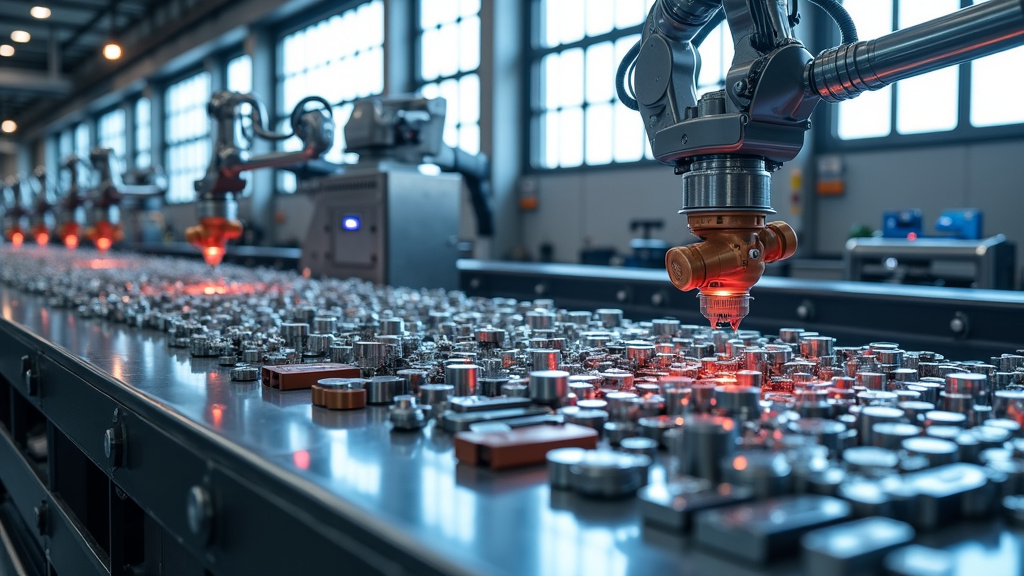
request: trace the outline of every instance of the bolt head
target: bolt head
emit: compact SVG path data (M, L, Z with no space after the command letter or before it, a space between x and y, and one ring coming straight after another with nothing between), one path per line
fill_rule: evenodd
M753 248L749 250L748 255L751 259L755 259L759 258L761 254L760 250L756 249L757 248Z

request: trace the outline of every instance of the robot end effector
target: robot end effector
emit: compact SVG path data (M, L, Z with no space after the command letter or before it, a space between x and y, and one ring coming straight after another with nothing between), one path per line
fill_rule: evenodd
M665 257L670 279L680 290L700 289L701 312L714 323L736 327L749 310L749 289L760 279L765 263L790 257L796 251L796 232L785 222L765 223L770 213L770 173L798 155L810 117L818 101L838 102L896 81L1005 50L1024 43L1024 0L994 0L869 41L857 41L855 28L842 6L833 0L809 0L823 8L840 26L844 43L813 57L794 36L792 28L799 19L795 8L776 0L657 0L649 14L641 40L619 66L619 95L623 103L641 113L655 158L682 174L683 206L691 231L704 242L670 250ZM735 55L723 89L696 97L695 82L699 67L695 47L722 19L727 19L735 45ZM621 85L635 59L635 100Z
M214 145L213 156L203 179L196 181L198 225L186 229L186 240L200 249L206 262L212 266L218 266L224 256L226 242L241 237L242 225L237 219L237 205L234 195L244 189L245 182L240 176L241 172L262 168L281 168L303 163L321 156L334 144L334 125L330 104L321 97L307 97L297 104L290 117L291 133L281 134L270 131L264 127L265 111L254 95L223 91L214 94L208 105L208 113L214 121ZM294 152L276 152L250 157L248 151L255 137L277 142L294 136L299 136L303 148ZM239 125L245 142L239 142ZM319 106L307 110L308 104L318 104ZM249 124L242 123L244 116L248 116ZM243 105L248 105L248 111L243 113Z

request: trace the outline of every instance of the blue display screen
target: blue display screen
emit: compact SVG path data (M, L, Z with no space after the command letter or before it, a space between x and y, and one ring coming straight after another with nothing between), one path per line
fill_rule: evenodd
M360 216L356 215L347 215L342 218L341 225L342 229L348 231L358 231L361 227L361 220Z

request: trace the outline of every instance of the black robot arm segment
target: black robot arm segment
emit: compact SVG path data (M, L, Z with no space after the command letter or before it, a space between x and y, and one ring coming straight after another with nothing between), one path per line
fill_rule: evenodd
M472 154L461 149L444 146L440 154L429 159L440 167L442 171L456 173L462 175L469 193L477 224L477 235L484 237L490 237L494 234L493 215L490 203L491 195L491 172L489 158L484 153Z

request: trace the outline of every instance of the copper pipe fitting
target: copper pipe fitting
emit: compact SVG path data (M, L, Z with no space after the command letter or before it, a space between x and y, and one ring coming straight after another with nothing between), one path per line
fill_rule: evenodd
M186 241L201 249L205 262L212 267L216 267L221 263L226 251L226 242L240 237L242 233L242 224L236 220L219 217L200 218L200 222L197 226L189 227L186 231Z
M727 324L735 329L749 311L749 289L760 280L767 263L785 259L793 255L797 247L797 237L791 226L781 221L765 223L765 214L760 212L726 211L703 211L688 214L688 223L692 232L704 241L694 244L670 249L666 255L666 268L673 284L682 291L700 289L701 311L714 325Z

